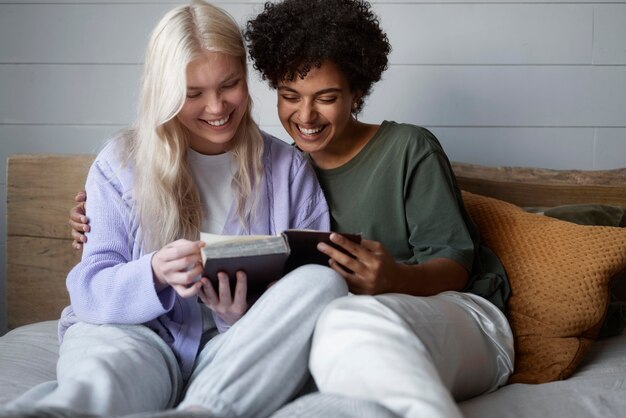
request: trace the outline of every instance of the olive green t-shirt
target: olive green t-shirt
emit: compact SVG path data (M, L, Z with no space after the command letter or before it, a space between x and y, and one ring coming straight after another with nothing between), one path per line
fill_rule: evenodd
M433 134L424 128L411 125L384 121L374 136L352 160L338 168L325 170L316 167L316 172L330 207L332 229L339 232L361 233L364 238L379 241L400 262L411 264L422 263L433 258L449 258L461 264L471 273L466 291L483 296L503 310L510 291L504 268L494 253L479 244L479 234L475 225L468 216L448 160L441 146Z

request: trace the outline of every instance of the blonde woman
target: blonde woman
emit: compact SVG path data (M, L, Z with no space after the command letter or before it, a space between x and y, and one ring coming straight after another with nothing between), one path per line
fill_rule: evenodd
M72 304L63 311L59 329L61 342L56 381L37 386L6 407L16 416L54 410L64 413L113 416L171 409L206 411L206 417L265 417L274 412L300 389L308 377L307 364L312 331L320 310L333 299L348 293L342 277L327 266L305 266L292 272L266 291L252 307L247 306L245 273L238 273L236 291L231 295L227 277L221 273L219 289L214 289L206 278L197 281L201 274L199 230L227 234L274 234L286 228L329 229L328 207L310 166L294 148L260 131L250 116L252 103L248 92L245 49L239 27L223 10L200 1L179 7L167 13L154 29L148 46L137 120L134 126L110 141L97 157L89 173L86 186L91 223L81 262L68 274L67 285Z

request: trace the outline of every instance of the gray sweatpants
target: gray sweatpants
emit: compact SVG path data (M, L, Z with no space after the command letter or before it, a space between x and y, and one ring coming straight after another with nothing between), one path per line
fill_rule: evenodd
M468 293L448 291L429 297L419 297L402 294L387 294L372 296L353 296L337 299L327 306L317 323L310 359L310 368L321 393L375 401L402 418L459 418L463 415L455 403L491 391L505 384L513 369L514 361L513 335L505 315L494 305L481 297Z
M347 286L339 275L327 267L311 265L299 268L286 276L269 289L229 331L212 337L198 355L193 373L187 382L183 381L177 361L172 351L156 333L141 325L96 325L84 323L75 324L67 331L60 349L60 356L57 366L57 380L38 385L7 406L11 408L38 407L57 407L110 416L167 409L178 405L179 409L195 406L205 408L218 417L267 417L292 398L309 378L308 361L313 329L321 311L332 300L347 294Z

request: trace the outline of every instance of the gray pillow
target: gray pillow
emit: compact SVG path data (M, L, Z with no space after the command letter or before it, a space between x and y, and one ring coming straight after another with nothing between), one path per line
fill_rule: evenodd
M610 226L624 226L625 216L625 209L621 207L615 206L595 204L565 205L551 208L544 210L543 215L583 225Z

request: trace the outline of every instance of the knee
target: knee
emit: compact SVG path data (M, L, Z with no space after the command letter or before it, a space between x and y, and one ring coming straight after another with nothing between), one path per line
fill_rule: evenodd
M307 295L318 300L321 307L331 301L348 294L348 288L344 279L336 272L330 268L325 266L311 264L299 267L288 274L280 281L286 286L288 286L298 293L300 297Z
M338 298L327 305L318 319L316 327L316 334L321 338L334 330L349 329L353 329L361 324L371 323L374 318L379 318L380 314L376 309L377 302L373 296L361 295L355 295Z
M344 278L329 267L317 265L310 265L302 267L306 270L310 272L311 277L314 277L315 285L328 297L332 300L348 295L348 287Z
M379 318L374 307L377 302L373 296L346 296L335 300L328 304L321 314L317 321L314 332L309 361L310 370L321 390L325 389L329 378L343 367L348 367L348 363L352 364L355 359L360 357L361 349L366 346L371 346L371 340L379 338L375 329L371 329L371 324Z

